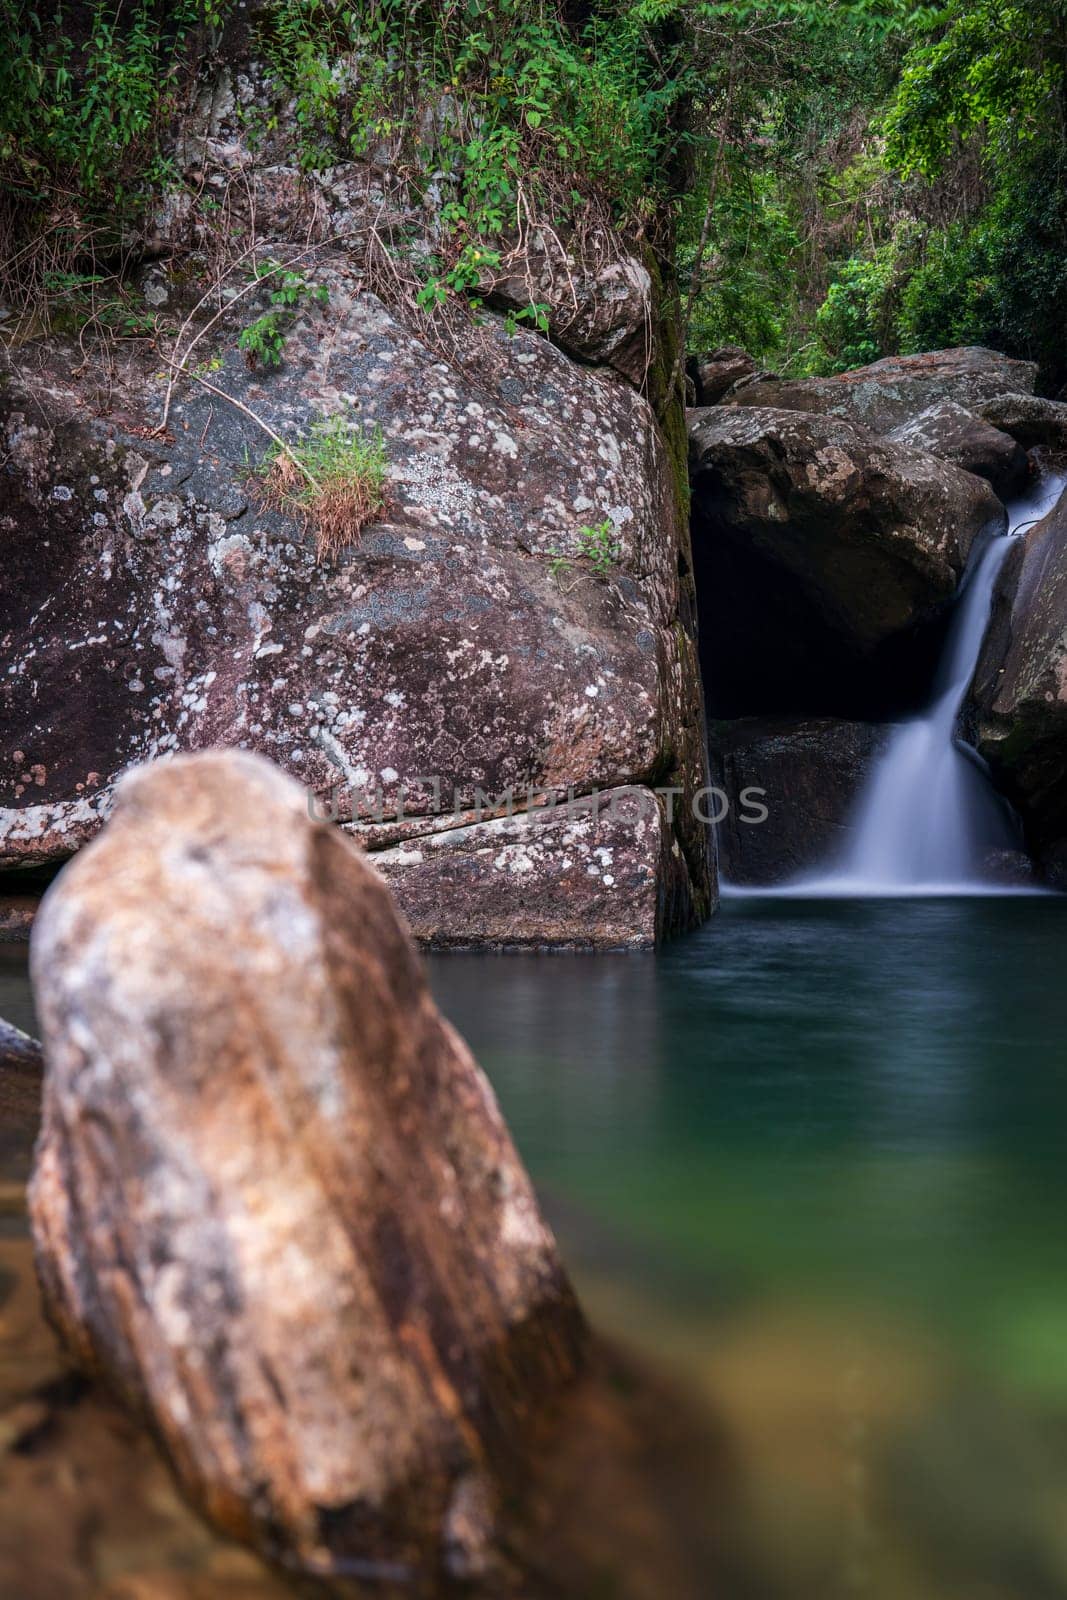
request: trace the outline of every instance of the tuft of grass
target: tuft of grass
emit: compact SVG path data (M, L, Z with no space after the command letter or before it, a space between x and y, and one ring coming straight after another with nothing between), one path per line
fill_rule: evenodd
M276 445L263 462L261 475L268 500L280 509L300 514L315 530L318 561L330 560L357 540L364 527L381 513L386 503L388 460L380 428L370 432L342 415L335 415L313 423L306 438L293 445Z

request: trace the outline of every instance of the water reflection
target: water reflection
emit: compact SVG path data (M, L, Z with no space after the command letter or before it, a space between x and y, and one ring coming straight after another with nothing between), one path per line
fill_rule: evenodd
M860 902L730 900L712 925L657 959L455 958L431 963L437 997L490 1071L521 1150L541 1183L586 1297L602 1320L674 1357L728 1419L749 1467L749 1511L739 1568L759 1592L810 1597L842 1592L901 1599L1067 1596L1067 1555L1061 1533L1067 1508L1067 1043L1067 997L1061 975L1067 947L1067 901L1053 898Z

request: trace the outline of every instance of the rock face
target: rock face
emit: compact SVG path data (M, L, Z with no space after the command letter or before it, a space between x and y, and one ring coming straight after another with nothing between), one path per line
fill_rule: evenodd
M52 1320L75 1358L148 1418L189 1496L217 1526L298 1571L369 1579L430 1596L444 1580L488 1571L499 1493L513 1486L525 1427L574 1374L582 1346L582 1320L490 1091L469 1053L434 1008L412 947L379 877L340 831L310 822L302 789L257 756L232 752L182 758L133 773L121 784L111 825L48 892L35 932L32 962L47 1064L44 1121L30 1196L42 1288Z
M633 254L620 254L612 237L603 230L583 242L583 254L579 257L565 250L558 239L538 232L524 249L511 254L500 271L487 278L483 287L491 304L520 315L536 304L547 319L550 336L560 347L580 360L612 368L640 388L654 360L652 331L656 313L651 273Z
M534 946L637 948L649 942L647 930L674 927L685 917L690 891L685 863L668 818L668 799L638 787L608 790L598 795L426 834L374 854L375 865L390 884L397 883L414 935L430 948L481 945L505 948Z
M1056 453L1067 451L1067 403L1039 397L1032 394L1007 393L983 402L977 409L982 418L993 427L1010 435L1026 450L1043 447Z
M837 418L738 405L690 412L690 456L697 538L742 544L777 570L821 618L825 627L862 655L937 613L953 596L973 542L985 529L1003 524L1004 511L987 483L919 450L880 442L865 430Z
M236 96L222 82L182 127L174 156L192 191L228 194L236 225L257 229L264 258L298 252L299 270L328 300L304 300L286 333L281 366L250 370L236 339L263 308L252 296L204 332L175 391L165 434L158 433L168 379L155 352L122 358L106 395L95 392L75 350L50 340L12 356L0 403L5 453L0 639L7 668L0 689L5 742L0 790L0 867L62 861L98 831L122 769L169 752L225 745L261 750L324 798L339 785L356 820L397 822L429 836L508 789L517 805L623 787L699 789L704 779L703 717L680 453L645 392L662 363L652 340L654 286L646 267L605 243L588 263L565 261L578 304L550 306L554 343L485 313L441 328L389 291L390 277L370 251L383 219L434 250L433 224L417 195L406 202L378 164L344 163L324 175L301 175L278 108L279 132L251 151ZM336 419L381 431L390 477L383 515L333 564L316 564L313 528L266 502L258 471L274 434L295 443L317 424ZM699 921L714 901L706 835L680 806L668 837L646 828L640 871L659 887L635 907L629 937L645 944ZM183 189L154 224L151 294L172 301L184 291L167 251L195 263L205 240ZM548 942L571 912L551 894L569 869L544 853L544 893L530 902L529 940ZM418 927L445 902L424 867L410 882L394 856L390 881ZM605 571L590 567L582 531L604 527L615 554ZM620 883L604 938L613 944L629 909ZM495 916L488 902L449 930L460 939ZM515 292L548 271L533 251L528 272L512 259ZM685 865L686 893L676 894L675 844ZM234 268L226 287L244 289L248 266Z
M925 450L987 480L1002 499L1017 490L1028 476L1029 464L1025 449L1013 436L950 400L936 403L888 433L889 440Z
M769 885L787 882L800 874L825 865L844 842L844 832L859 791L875 757L885 745L886 729L876 724L813 718L804 720L755 718L710 724L709 737L713 776L731 798L747 792L767 811L762 821L754 804L747 808L734 804L717 828L720 872L725 880L742 885Z
M1003 393L1032 394L1037 376L1037 364L1014 359L981 347L965 347L910 356L887 357L868 366L826 378L793 380L770 377L742 386L730 399L736 405L795 409L848 418L882 433L906 423L934 404L947 401L971 410Z
M1058 887L1067 888L1067 496L1062 495L1053 510L1010 551L999 578L992 619L974 681L976 742L996 781L1017 807L1025 828L1028 845L1045 876Z
M699 407L719 404L736 383L752 377L758 370L756 362L742 347L728 344L707 354L695 356L687 365L695 390L695 404Z

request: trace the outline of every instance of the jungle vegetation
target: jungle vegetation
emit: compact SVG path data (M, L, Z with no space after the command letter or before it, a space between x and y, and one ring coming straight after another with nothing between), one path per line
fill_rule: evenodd
M261 0L252 23L277 84L295 108L297 159L307 171L368 154L384 137L407 139L411 161L442 181L446 241L437 258L419 263L418 301L426 310L473 293L520 218L576 231L600 218L653 249L676 279L691 349L739 342L767 365L795 374L841 370L883 355L975 341L1040 361L1044 386L1054 391L1067 376L1067 0L954 0L934 5L905 0ZM123 337L146 333L122 288L144 210L173 181L164 140L176 106L222 47L235 6L218 0L0 0L8 47L0 58L0 295L6 312L85 304ZM428 96L451 109L429 129L421 110ZM522 316L542 325L534 304Z

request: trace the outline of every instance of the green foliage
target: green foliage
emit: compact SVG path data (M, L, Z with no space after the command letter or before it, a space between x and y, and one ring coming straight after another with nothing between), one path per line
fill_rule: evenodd
M891 353L976 341L1038 359L1050 384L1067 377L1067 148L1065 83L1067 16L1062 0L952 0L941 6L781 5L775 0L752 0L743 6L715 7L720 23L714 47L705 47L704 88L697 99L697 179L680 206L683 277L692 267L710 201L711 228L693 307L691 342L699 349L737 340L784 371L836 371ZM686 9L699 30L700 7Z
M689 132L696 178L679 207L679 252L683 281L694 289L689 343L698 350L737 341L766 361L787 369L811 358L814 309L825 293L827 268L852 213L862 202L844 175L864 163L865 108L887 93L903 50L905 5L844 1L835 5L758 0L744 5L699 5L686 8L699 48ZM701 260L700 239L706 234L707 244Z
M192 0L186 0L163 11L153 0L137 0L125 7L117 0L97 0L88 8L72 8L68 18L61 4L46 21L24 0L0 0L6 47L0 58L0 162L10 183L44 198L58 178L81 196L106 196L112 203L126 195L129 183L140 184L151 161L150 144L189 31L205 12ZM138 155L137 172L130 172L129 153ZM68 29L77 27L82 36L74 39Z
M385 504L389 462L381 429L370 431L341 413L313 422L306 437L294 445L276 445L259 468L266 496L280 508L301 515L315 526L319 558L334 556L357 539L363 528L381 512Z
M906 176L916 172L929 180L941 174L963 140L979 136L992 162L1011 161L1019 146L1047 137L1049 106L1063 88L1064 17L1061 0L1028 0L1024 7L997 0L954 0L936 16L936 37L917 44L906 58L898 87L885 122L887 160Z
M149 194L167 175L158 154L158 137L196 26L219 21L219 0L91 0L91 4L59 3L46 15L34 9L33 0L0 0L0 19L5 41L0 63L0 296L17 306L33 305L38 314L50 304L50 280L67 273L93 279L108 260L118 255ZM73 304L59 307L69 315Z
M304 166L325 166L342 157L368 157L385 140L406 154L411 172L433 175L443 188L440 213L446 245L439 259L424 263L418 303L430 310L452 292L473 292L499 264L501 236L543 215L562 227L603 206L615 220L640 228L666 200L673 131L669 112L686 91L676 59L657 52L658 6L613 0L593 6L589 24L575 33L553 5L505 0L355 0L343 13L321 0L279 0L262 35L273 71L294 97ZM543 312L533 307L515 316L543 327Z
M585 562L596 578L605 579L611 575L621 557L621 546L617 538L615 526L609 517L595 525L583 525L577 532L579 559ZM549 576L558 581L573 567L573 559L556 550L549 565Z
M325 305L329 297L326 287L312 285L302 273L285 267L276 261L269 259L254 265L253 274L254 280L269 280L272 285L268 296L270 308L242 330L238 339L238 346L244 353L251 368L261 364L268 368L279 367L283 361L284 339L299 308L306 303Z
M1067 107L1063 67L1067 56L1067 18L1060 0L1033 0L1025 8L990 0L954 0L939 17L936 37L916 45L906 60L897 92L886 116L886 160L927 187L953 180L962 160L969 156L982 175L978 202L932 233L915 271L903 291L895 334L901 349L912 350L949 342L982 342L1039 360L1049 381L1061 381L1067 367Z
M621 547L616 537L614 524L607 518L595 525L581 527L578 531L578 539L581 556L587 561L597 576L606 578L611 572L621 557Z

